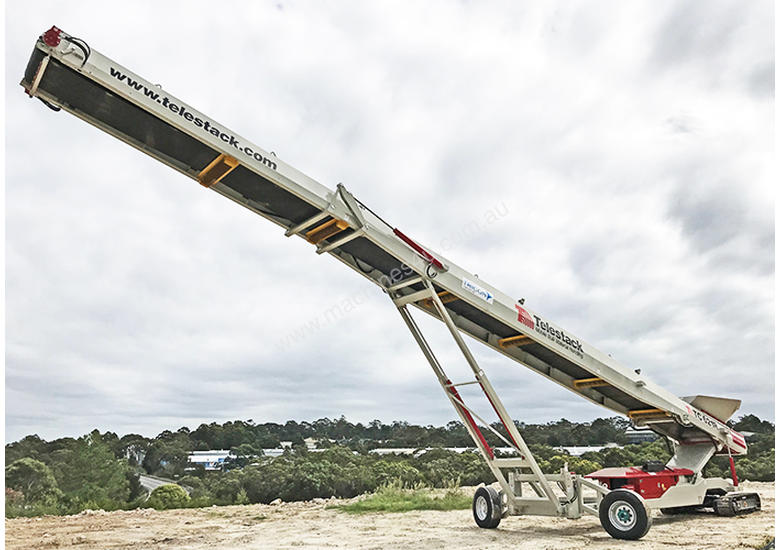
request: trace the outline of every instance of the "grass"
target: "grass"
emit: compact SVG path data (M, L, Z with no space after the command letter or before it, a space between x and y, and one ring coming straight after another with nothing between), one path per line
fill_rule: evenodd
M471 505L471 498L456 489L451 489L440 495L433 494L430 490L420 489L403 489L392 485L381 488L367 498L348 504L335 507L347 513L357 514L383 512L398 513L419 510L437 510L444 511L469 509Z
M773 550L775 547L775 537L772 535L768 535L758 544L753 547L760 550Z

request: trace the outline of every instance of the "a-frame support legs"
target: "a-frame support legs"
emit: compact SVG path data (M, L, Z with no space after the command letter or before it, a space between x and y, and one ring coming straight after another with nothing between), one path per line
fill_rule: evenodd
M430 298L439 318L443 321L474 374L475 380L456 384L449 379L408 309L409 297L391 294L398 310L429 363L445 393L454 407L472 439L495 476L506 498L507 513L521 513L523 507L533 507L533 512L559 516L564 510L550 482L542 472L531 452L484 372L479 366L429 279L424 279L425 289L414 293L415 301ZM456 387L468 384L479 384L508 434L509 440L495 430L474 411L466 405L458 392ZM519 458L497 458L476 421L480 422L509 446L514 448L521 454ZM530 484L537 496L524 498L515 491L521 480ZM501 469L511 469L513 474L507 477ZM527 474L520 474L519 469L530 470Z

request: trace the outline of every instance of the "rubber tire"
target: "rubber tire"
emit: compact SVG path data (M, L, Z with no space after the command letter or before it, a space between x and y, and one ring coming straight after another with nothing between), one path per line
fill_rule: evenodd
M599 506L599 518L602 526L608 534L614 538L624 540L637 540L646 535L652 524L652 518L642 498L634 492L626 489L615 489L604 496ZM625 530L618 527L613 524L609 517L609 511L611 506L617 502L621 502L630 509L636 520L633 526L629 529Z
M476 523L480 528L494 529L498 526L501 520L502 512L501 498L499 493L491 487L479 487L475 493L472 505L473 516ZM479 516L484 514L484 518Z

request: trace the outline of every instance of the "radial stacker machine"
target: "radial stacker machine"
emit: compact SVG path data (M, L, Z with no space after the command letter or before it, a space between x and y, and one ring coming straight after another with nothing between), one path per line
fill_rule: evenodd
M488 485L478 488L473 500L473 517L480 528L495 528L506 515L540 515L578 518L585 514L597 515L606 532L617 539L639 539L650 530L653 509L668 513L711 508L720 515L731 516L761 509L757 493L739 492L733 457L748 453L745 438L725 424L741 403L737 400L705 396L677 397L634 370L625 367L513 297L507 295L382 219L340 184L329 189L162 89L89 47L88 43L53 27L38 38L21 83L27 94L56 111L64 110L110 134L281 227L285 236L306 239L318 255L329 254L381 288L403 320L497 481L498 489ZM638 467L608 468L583 476L570 473L565 466L556 474L543 473L514 421L468 347L464 334L585 399L630 419L634 426L648 428L669 442L674 456L666 463L649 463ZM413 316L411 306L442 321L473 372L473 379L451 381ZM466 403L459 390L467 384L479 388L499 418L503 434ZM732 479L704 478L702 469L715 454L730 458ZM501 456L487 443L485 429L516 451L512 456Z

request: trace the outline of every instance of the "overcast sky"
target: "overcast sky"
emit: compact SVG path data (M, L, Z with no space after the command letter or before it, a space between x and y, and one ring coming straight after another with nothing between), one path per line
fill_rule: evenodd
M456 416L387 296L331 257L320 257L301 239L286 239L279 228L64 112L55 113L26 97L18 83L38 35L53 23L331 188L340 182L391 223L575 334L679 395L705 394L743 399L742 412L774 420L774 196L772 183L774 67L772 2L302 2L12 2L6 2L6 441L34 433L46 438L80 435L94 429L151 434L204 422L312 420L323 417L444 424ZM587 420L611 414L472 341L471 346L514 417L522 421ZM452 378L465 378L466 368L441 325L418 316Z

